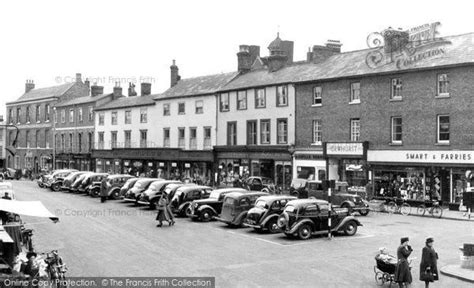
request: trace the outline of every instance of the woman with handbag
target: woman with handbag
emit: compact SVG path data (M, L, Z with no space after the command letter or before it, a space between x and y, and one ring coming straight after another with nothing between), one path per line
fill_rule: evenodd
M422 250L422 256L420 264L420 280L425 282L425 287L428 288L430 282L438 281L438 271L437 266L438 254L434 251L433 245L434 239L430 237L426 239L426 246Z
M401 240L401 244L397 250L397 255L398 261L397 266L395 272L395 280L399 285L400 288L406 287L408 285L412 282L412 275L410 269L410 264L408 258L413 250L409 244L408 246L409 238L404 236Z

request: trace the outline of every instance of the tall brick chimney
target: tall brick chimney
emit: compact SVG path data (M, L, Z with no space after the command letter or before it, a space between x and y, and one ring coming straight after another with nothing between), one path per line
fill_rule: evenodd
M171 83L170 87L171 87L175 86L180 79L179 73L179 69L177 65L176 67L176 61L174 60L172 60L172 65L170 66L171 76Z
M103 93L104 87L102 86L98 86L97 83L94 83L91 87L91 96L94 97L98 95L104 94Z
M76 83L82 83L82 77L81 73L76 73Z
M120 87L120 83L119 82L115 82L115 87L113 89L113 98L114 100L119 98L123 96L122 91L122 87Z
M128 96L130 97L137 96L137 92L135 90L135 84L134 84L130 82L129 85L128 92Z
M35 84L34 84L33 80L26 80L25 87L25 93L27 93L31 90L35 88Z
M314 45L312 49L311 57L308 52L307 58L308 62L316 63L320 63L324 61L330 57L337 54L341 53L341 48L342 44L337 40L328 40L326 44L327 45Z
M237 53L238 63L238 70L240 73L244 73L250 71L252 65L256 59L256 58L260 56L260 46L254 45L240 45L239 48L239 52Z
M151 83L148 83L145 82L141 83L141 96L143 96L150 95L151 93Z

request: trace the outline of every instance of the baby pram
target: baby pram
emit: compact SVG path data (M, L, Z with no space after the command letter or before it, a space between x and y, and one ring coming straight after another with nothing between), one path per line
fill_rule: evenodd
M396 264L394 263L387 262L381 259L377 256L375 258L376 262L376 266L374 266L375 280L378 285L381 286L388 282L390 287L395 280L395 276Z

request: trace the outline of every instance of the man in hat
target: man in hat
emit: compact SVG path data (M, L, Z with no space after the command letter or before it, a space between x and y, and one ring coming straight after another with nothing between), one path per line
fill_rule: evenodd
M426 239L425 246L422 250L422 255L420 265L420 280L425 282L425 287L428 288L430 283L439 280L437 265L438 256L433 247L434 238L430 237Z
M395 273L395 280L399 285L400 288L404 287L412 282L412 277L409 265L408 258L413 250L409 244L408 245L409 239L408 237L401 237L401 245L398 247L397 252L398 264Z
M36 260L37 254L34 252L28 252L26 256L28 260L26 264L23 264L23 266L21 269L22 272L32 278L37 277L39 273L39 268L38 264Z

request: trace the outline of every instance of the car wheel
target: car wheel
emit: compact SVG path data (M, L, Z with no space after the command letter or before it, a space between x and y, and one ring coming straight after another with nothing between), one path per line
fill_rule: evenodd
M118 200L120 197L120 192L119 190L115 190L112 194L111 196L114 200Z
M52 190L56 192L60 191L60 185L57 183L52 185Z
M203 209L205 210L201 211L199 219L203 222L208 222L212 219L213 213L210 209Z
M100 195L100 191L99 189L95 189L91 191L91 196L94 197L98 197Z
M356 234L357 230L357 223L354 221L350 221L344 225L344 231L343 229L344 234L348 236L352 236Z
M281 232L281 231L277 223L277 218L272 218L267 222L266 227L269 233L273 233L272 234Z
M190 205L186 205L186 206L179 210L178 215L180 217L185 217L186 215L186 211L189 206Z
M308 224L304 224L300 226L298 230L298 237L302 240L306 240L310 238L312 233L312 229L310 225Z

